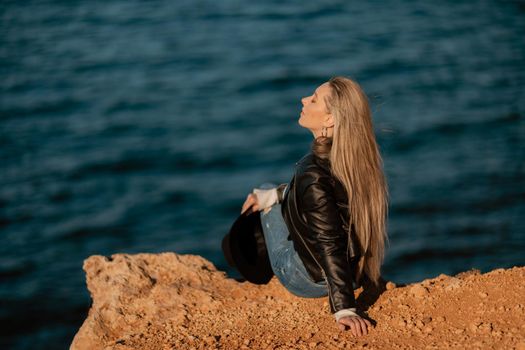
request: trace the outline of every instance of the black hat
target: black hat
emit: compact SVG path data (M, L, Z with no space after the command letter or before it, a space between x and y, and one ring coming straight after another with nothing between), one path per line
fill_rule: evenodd
M272 270L268 255L260 218L260 212L248 210L239 216L233 224L228 234L226 234L222 241L222 249L225 257L229 265L236 268L246 280L255 284L266 284L270 281L274 274Z

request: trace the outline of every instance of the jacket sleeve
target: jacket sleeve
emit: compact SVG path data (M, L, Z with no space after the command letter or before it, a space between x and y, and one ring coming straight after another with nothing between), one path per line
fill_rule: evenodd
M347 257L348 234L344 232L336 201L333 192L333 188L328 178L322 178L305 175L301 180L301 206L312 237L316 238L315 249L321 259L320 263L325 274L329 291L330 312L335 313L341 310L350 308L355 310L356 304L353 288L353 278L351 265Z
M282 203L282 202L284 198L284 194L286 189L288 185L288 183L281 183L277 188L278 203Z

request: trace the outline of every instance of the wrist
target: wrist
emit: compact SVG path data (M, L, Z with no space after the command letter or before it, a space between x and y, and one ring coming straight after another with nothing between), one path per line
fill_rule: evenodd
M342 318L344 317L353 316L359 316L356 312L356 308L346 308L348 309L344 309L337 311L338 312L334 313L334 316L337 322Z
M276 203L278 202L278 195L277 190L276 188L268 189L264 189L255 188L253 191L257 198L257 202L259 207L259 211L270 207Z

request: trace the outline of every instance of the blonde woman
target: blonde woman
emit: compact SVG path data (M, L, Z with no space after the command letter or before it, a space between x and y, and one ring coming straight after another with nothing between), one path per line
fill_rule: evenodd
M314 137L311 151L296 163L294 175L290 182L277 186L271 183L264 183L248 195L240 213L260 210L260 217L270 264L279 281L293 294L303 297L320 297L328 295L330 309L340 330L350 329L354 336L366 335L371 323L357 313L354 292L366 279L378 285L380 277L380 268L383 261L385 245L387 240L386 225L388 206L388 191L381 156L376 142L368 99L358 83L346 77L333 77L318 87L312 95L302 99L303 108L298 123L311 131Z

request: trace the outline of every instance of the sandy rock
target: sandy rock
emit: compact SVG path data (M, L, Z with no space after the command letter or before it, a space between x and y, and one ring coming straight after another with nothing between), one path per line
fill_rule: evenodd
M413 285L410 289L411 294L416 297L422 299L420 298L424 298L429 295L428 289L420 284Z
M517 350L525 350L525 341L522 341L518 343L515 348Z
M396 288L396 284L390 281L389 280L386 284L386 289L388 290L392 290Z
M447 291L451 291L460 288L462 284L462 282L459 278L453 277L452 277L445 281L444 286L445 284L445 290Z
M73 340L70 350L87 349L296 349L401 349L490 348L525 349L523 338L525 311L523 304L525 267L502 269L484 274L474 270L454 276L441 275L403 288L397 288L392 281L378 288L367 286L356 291L357 306L375 325L366 336L356 339L347 331L339 330L330 312L327 298L300 298L288 292L275 277L266 285L256 285L227 278L224 272L218 271L212 263L199 256L165 253L161 254L116 254L109 257L93 256L84 261L87 284L93 303L85 321ZM483 315L479 313L479 301L483 299Z

